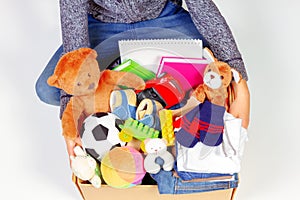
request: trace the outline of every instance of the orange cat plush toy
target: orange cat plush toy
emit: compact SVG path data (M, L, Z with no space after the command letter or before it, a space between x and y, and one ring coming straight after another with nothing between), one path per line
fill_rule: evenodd
M231 68L227 63L218 61L217 61L210 63L206 68L204 74L204 81L203 79L204 84L199 85L193 92L193 96L195 96L199 102L204 102L204 100L208 100L212 103L221 106L226 106L226 102L228 95L228 87L230 84L232 80L232 72Z

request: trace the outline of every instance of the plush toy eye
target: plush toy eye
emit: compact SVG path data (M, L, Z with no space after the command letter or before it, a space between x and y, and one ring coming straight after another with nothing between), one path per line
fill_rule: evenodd
M88 77L91 77L90 73L88 73Z
M222 75L220 77L222 81L224 78L224 76Z
M211 72L213 70L209 69L208 68L208 72Z
M79 82L78 81L77 86L81 86L81 83Z

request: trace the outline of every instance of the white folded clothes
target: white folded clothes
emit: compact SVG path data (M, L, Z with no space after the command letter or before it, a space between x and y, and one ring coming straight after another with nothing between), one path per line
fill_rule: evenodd
M199 141L193 148L188 148L181 145L177 142L177 167L178 171L194 172L199 173L222 173L226 174L229 173L231 174L240 172L241 164L241 160L243 153L245 143L248 139L247 130L241 126L242 120L233 116L229 113L225 112L224 117L224 126L223 141L220 145L213 147L207 146Z

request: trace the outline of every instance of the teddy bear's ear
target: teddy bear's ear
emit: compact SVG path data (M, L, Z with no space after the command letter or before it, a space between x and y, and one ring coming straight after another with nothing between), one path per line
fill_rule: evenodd
M53 86L59 88L60 86L58 79L58 76L54 74L48 78L47 83L51 86Z
M93 49L92 49L89 56L90 56L95 59L97 58L97 52Z
M229 73L230 72L231 74L231 67L226 63L222 62L222 63L219 67L219 71L221 71L225 73Z

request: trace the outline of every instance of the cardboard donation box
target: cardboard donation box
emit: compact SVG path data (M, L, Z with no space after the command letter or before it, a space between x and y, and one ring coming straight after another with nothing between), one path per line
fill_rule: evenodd
M176 199L181 200L233 200L239 183L240 162L247 133L241 126L241 120L227 112L234 98L234 92L231 83L239 81L238 76L233 77L234 71L228 64L217 60L209 49L202 47L202 40L139 40L129 41L119 41L121 65L110 66L100 73L96 58L97 52L89 49L92 53L87 54L87 61L80 64L75 86L79 92L72 96L71 106L67 106L62 119L67 133L76 132L76 126L82 143L82 148L78 146L74 148L75 157L71 157L72 179L84 200L113 199L130 200L134 199L151 200ZM93 91L86 94L85 88ZM69 120L68 116L77 116ZM69 113L65 115L67 108ZM93 77L96 82L92 82ZM84 115L84 119L79 118Z
M103 185L98 189L94 187L89 183L87 181L83 181L73 176L73 181L81 194L84 200L113 199L111 200L117 199L130 200L140 198L144 200L234 200L234 198L237 188L233 188L224 190L219 190L207 192L186 194L159 194L157 186L153 185L141 185L126 189L118 189L112 188L106 185Z

